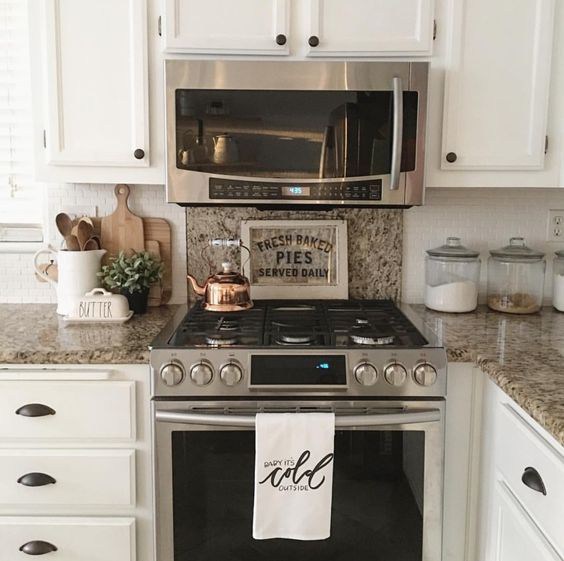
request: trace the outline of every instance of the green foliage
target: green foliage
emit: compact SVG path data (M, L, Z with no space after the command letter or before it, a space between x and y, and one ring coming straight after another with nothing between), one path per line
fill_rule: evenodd
M102 279L103 285L111 290L117 290L121 292L138 293L147 290L162 278L163 270L163 266L162 262L155 261L148 252L144 251L127 256L122 250L117 257L110 259L110 264L104 265L98 275Z

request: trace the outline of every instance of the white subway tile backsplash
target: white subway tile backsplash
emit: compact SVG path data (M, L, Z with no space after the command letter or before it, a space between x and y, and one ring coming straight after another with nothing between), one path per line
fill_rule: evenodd
M564 208L564 191L553 189L453 189L428 189L426 193L426 205L404 211L404 231L402 299L407 302L422 302L424 297L424 262L425 250L442 244L448 236L458 236L462 238L464 245L481 250L482 272L480 292L481 302L485 301L487 272L487 260L490 249L506 245L511 236L524 236L529 245L547 252L547 266L545 288L545 300L550 301L552 286L552 260L554 251L564 248L564 243L546 242L547 215L549 209Z

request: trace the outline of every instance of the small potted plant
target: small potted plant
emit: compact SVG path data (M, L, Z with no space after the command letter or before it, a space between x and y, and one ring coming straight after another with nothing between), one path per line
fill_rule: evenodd
M162 278L163 265L160 261L156 261L148 252L142 251L128 256L121 250L118 256L110 259L110 263L103 266L101 272L97 274L102 278L103 285L111 290L119 292L127 297L130 309L137 314L142 314L146 312L150 287Z

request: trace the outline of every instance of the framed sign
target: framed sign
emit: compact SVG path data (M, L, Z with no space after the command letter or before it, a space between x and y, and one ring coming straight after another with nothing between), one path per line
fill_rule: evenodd
M250 256L245 264L244 253L242 257L244 265L243 271L250 281L252 297L258 299L348 299L348 289L347 223L343 220L246 220L241 222L241 239L250 252Z

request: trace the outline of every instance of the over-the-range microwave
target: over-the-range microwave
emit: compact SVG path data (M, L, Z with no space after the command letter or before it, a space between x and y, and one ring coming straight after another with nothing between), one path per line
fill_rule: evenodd
M305 206L406 206L422 204L424 188L424 153L428 75L428 63L424 62L212 61L167 60L166 64L167 200L184 205Z

